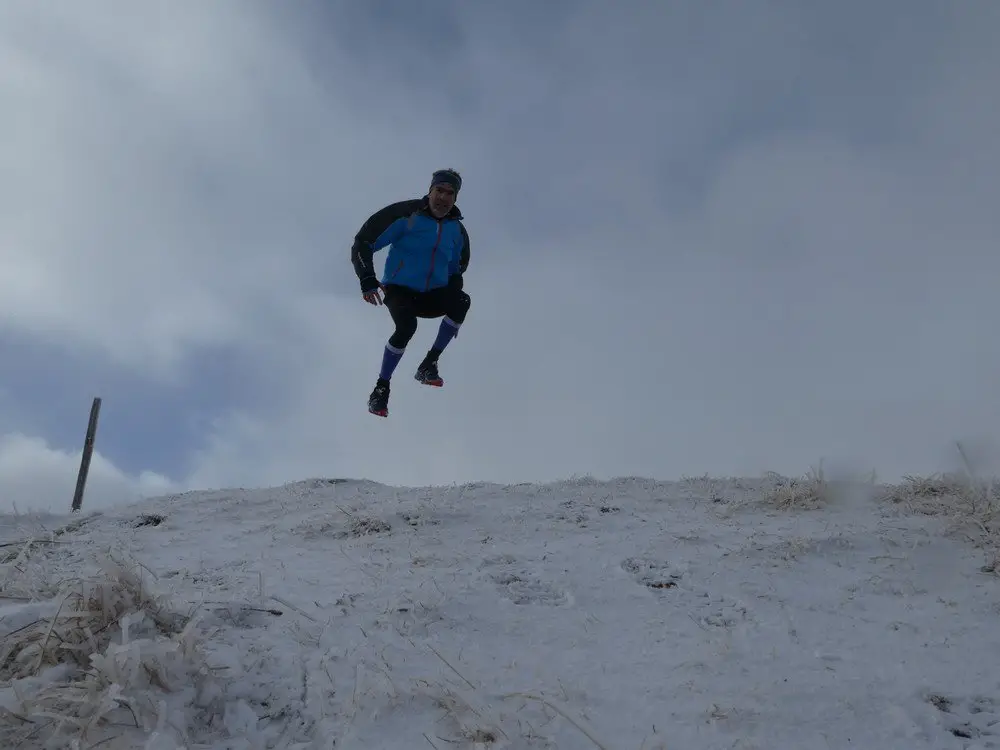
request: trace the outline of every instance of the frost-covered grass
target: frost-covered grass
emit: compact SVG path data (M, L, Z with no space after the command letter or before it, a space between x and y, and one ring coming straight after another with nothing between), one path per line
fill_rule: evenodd
M773 485L764 495L765 502L779 509L818 509L829 505L836 497L835 487L828 482L821 466L816 469L812 469L803 477L788 478L772 473L768 475L773 481Z
M1000 678L989 654L1000 653L1000 575L981 559L997 551L997 484L956 475L909 479L895 486L830 478L819 469L800 477L704 478L665 483L632 477L603 482L591 478L541 485L475 485L398 489L362 481L311 480L276 488L189 493L84 517L0 516L0 748L280 750L437 748L443 750L602 748L608 750L868 748L1000 748Z
M959 533L967 537L969 541L986 551L987 560L983 570L1000 574L1000 480L993 478L979 478L966 473L955 472L924 477L907 476L902 484L886 487L882 497L889 502L903 506L907 512L946 517L952 521L950 533Z
M48 575L44 560L32 556L32 549L51 549L36 542L23 544L18 556L7 556L0 581L0 747L132 748L138 738L152 741L148 748L175 748L182 739L184 727L173 730L182 709L193 707L209 675L196 646L195 621L174 610L144 583L140 566L128 566L108 555L97 558L90 575L64 577Z

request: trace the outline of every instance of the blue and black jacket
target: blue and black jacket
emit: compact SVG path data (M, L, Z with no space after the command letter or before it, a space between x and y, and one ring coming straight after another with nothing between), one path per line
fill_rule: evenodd
M463 217L457 205L441 220L430 214L427 195L421 198L401 201L385 206L367 219L355 237L351 251L351 259L355 271L364 289L365 281L376 278L373 261L374 252L391 245L386 261L382 280L382 284L396 284L420 291L426 291L457 282L461 286L461 276L469 266L470 254L469 236L462 221Z

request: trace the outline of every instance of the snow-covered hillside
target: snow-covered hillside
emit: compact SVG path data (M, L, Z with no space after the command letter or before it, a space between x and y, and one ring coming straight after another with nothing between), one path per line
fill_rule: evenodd
M190 493L83 517L1 517L0 639L0 747L14 747L402 750L487 748L644 750L853 748L899 750L1000 748L1000 577L996 573L996 496L985 497L949 478L897 487L853 486L769 476L754 480L579 480L546 485L489 485L396 489L361 480L311 480L278 488Z

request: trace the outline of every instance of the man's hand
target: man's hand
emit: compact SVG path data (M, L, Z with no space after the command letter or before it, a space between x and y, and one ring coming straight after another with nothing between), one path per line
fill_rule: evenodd
M375 277L371 276L361 280L361 287L364 300L373 305L379 305L384 304L381 295L385 288Z

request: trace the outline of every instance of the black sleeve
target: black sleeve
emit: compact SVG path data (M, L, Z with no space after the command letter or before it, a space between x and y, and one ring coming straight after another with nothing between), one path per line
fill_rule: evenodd
M460 268L460 273L464 274L469 264L471 255L471 251L469 235L464 223L460 223L461 234L462 234L464 240L464 244L461 252L459 268Z
M419 201L408 200L390 204L371 215L364 223L354 238L351 250L351 261L359 280L375 275L373 257L375 250L375 244L384 233L396 220L409 216L419 205Z

